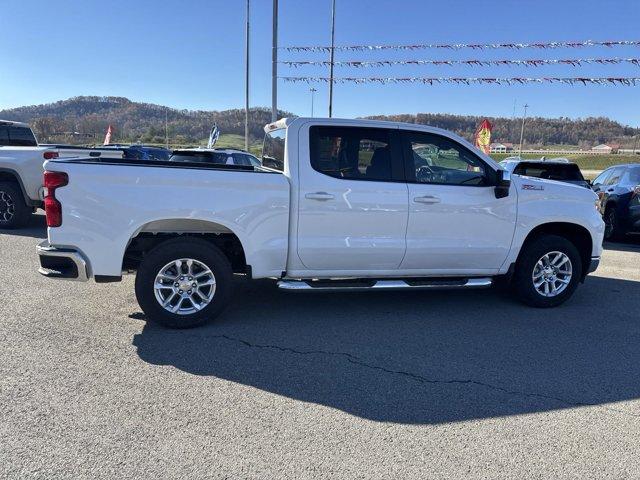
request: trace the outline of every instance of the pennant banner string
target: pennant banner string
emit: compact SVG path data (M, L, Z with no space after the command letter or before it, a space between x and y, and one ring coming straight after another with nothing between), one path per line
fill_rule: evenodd
M451 66L455 65L478 66L499 66L506 65L511 66L515 65L520 66L535 67L545 65L563 65L580 66L584 64L593 64L608 65L626 63L640 66L640 58L587 58L583 59L539 59L517 60L391 60L369 61L338 61L334 62L334 66L345 67L354 67L359 68L392 66L397 65L446 65ZM295 68L306 66L330 66L331 62L327 61L280 61L281 64Z
M602 41L587 40L581 41L542 42L530 43L501 43L479 44L462 43L452 44L426 44L404 45L365 45L335 46L333 51L368 51L401 50L442 49L450 49L454 50L463 49L523 49L527 48L546 49L590 47L640 46L640 40L628 40ZM332 47L328 46L289 46L278 48L291 52L330 52Z
M529 84L533 83L537 84L548 83L573 85L577 84L582 85L594 84L601 85L622 85L631 86L640 85L640 77L599 77L595 78L583 77L547 77L537 78L519 77L497 78L476 77L472 78L458 77L366 77L362 78L356 77L335 77L333 82L341 84L346 83L365 84L369 83L378 84L400 84L413 83L429 85L444 84L493 84L500 85ZM297 83L326 83L330 82L330 77L278 77L286 82Z

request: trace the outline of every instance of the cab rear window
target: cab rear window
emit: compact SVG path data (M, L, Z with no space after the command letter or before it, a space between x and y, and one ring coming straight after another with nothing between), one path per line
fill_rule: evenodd
M0 146L37 146L37 142L30 128L24 127L19 127L8 125L0 125Z

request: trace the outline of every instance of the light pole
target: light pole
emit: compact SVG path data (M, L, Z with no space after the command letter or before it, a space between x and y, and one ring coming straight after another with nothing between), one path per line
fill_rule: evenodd
M335 38L335 12L336 0L332 0L332 14L331 37L330 60L330 69L329 92L329 117L332 118L333 104L333 95L334 73L334 60Z
M311 97L311 117L315 116L314 115L314 96L316 91L317 93L317 89L313 87L311 89L310 87Z
M168 107L165 107L165 140L166 148L169 149L168 130Z
M520 138L519 153L520 158L522 154L523 139L525 122L527 111L527 107L528 109L529 105L525 103L523 107L524 107L524 112L522 120L521 133Z
M246 63L245 68L245 150L249 151L249 51L250 29L250 0L246 0L246 27L245 50Z
M278 33L278 0L273 0L272 27L272 98L271 121L273 122L277 121L277 77L278 71L277 67Z

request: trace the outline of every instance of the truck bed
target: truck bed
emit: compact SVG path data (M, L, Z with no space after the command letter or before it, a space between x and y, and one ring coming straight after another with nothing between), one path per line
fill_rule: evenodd
M62 158L45 162L45 170L66 172L70 180L67 185L56 190L56 197L62 204L62 228L49 228L49 243L59 246L73 245L91 259L90 275L117 276L121 274L124 254L130 240L142 233L154 234L162 232L202 232L216 234L234 232L243 246L247 262L251 267L255 277L279 276L285 267L288 243L289 209L290 186L287 177L271 170L246 166L179 163L156 161L117 159L76 159Z

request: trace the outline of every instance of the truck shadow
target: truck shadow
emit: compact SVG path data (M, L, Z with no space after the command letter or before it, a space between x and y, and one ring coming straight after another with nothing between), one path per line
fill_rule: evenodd
M617 402L640 398L640 282L590 277L569 303L555 309L543 310L521 306L507 295L494 290L466 292L411 292L348 294L296 294L280 292L269 282L239 282L236 300L225 314L206 328L173 332L148 323L133 341L140 359L155 365L170 365L190 374L215 377L298 400L334 408L365 419L406 424L433 424L599 405L617 415L640 416L640 412Z
M45 239L47 236L47 232L46 217L42 214L35 214L30 216L29 222L24 228L7 230L8 229L0 229L0 235L7 235L29 237L41 239Z

